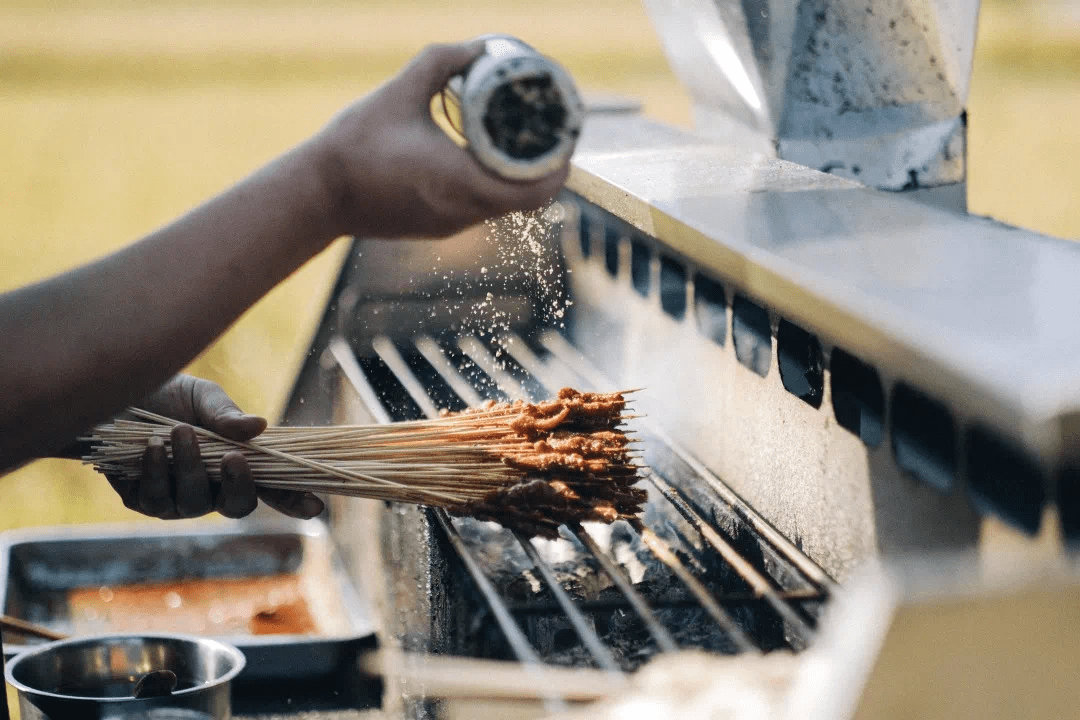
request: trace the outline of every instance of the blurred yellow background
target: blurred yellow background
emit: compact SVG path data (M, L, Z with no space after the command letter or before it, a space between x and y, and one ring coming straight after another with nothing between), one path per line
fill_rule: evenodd
M308 4L298 0L238 1L188 0L68 0L64 4L28 0L0 2L0 292L59 272L131 242L238 179L319 128L332 114L391 74L427 42L459 40L489 31L514 33L565 63L585 90L612 91L640 98L650 116L686 125L690 105L667 68L657 40L637 0L464 0L451 6L430 0ZM1074 166L1080 141L1071 113L1080 110L1080 13L1063 4L1002 3L984 5L970 103L970 205L973 211L1055 235L1080 238L1079 175ZM245 409L275 418L280 411L333 278L341 244L305 267L252 310L191 366L191 372L219 381ZM0 530L29 525L133 519L101 478L75 462L41 461L0 479Z

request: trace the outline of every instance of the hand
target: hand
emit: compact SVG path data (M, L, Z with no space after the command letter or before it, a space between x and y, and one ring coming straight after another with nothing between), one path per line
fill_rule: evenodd
M388 238L445 236L508 211L536 209L552 198L563 186L569 171L568 163L542 179L526 182L511 182L486 171L467 149L457 146L435 123L430 114L430 101L454 75L461 73L482 50L481 40L463 44L429 46L393 79L340 114L312 141L319 152L340 223L340 233Z
M138 407L184 422L171 430L172 463L161 439L151 440L144 454L142 476L133 483L109 476L109 481L127 507L149 516L165 519L194 518L216 511L227 517L240 519L254 511L259 499L280 512L296 518L311 518L323 511L323 503L313 494L269 489L256 489L247 459L238 451L228 453L221 460L222 483L217 488L211 484L200 455L197 437L191 425L197 425L232 440L247 441L259 435L266 427L266 419L243 413L218 384L207 380L179 374L140 403Z

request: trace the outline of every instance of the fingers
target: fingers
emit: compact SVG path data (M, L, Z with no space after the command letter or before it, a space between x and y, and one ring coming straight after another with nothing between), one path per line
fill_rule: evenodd
M241 441L250 440L264 431L268 423L264 418L243 413L235 403L218 384L198 377L191 385L191 402L194 413L194 423L232 440Z
M161 518L178 517L172 491L172 485L170 477L168 456L163 440L154 436L149 441L146 449L143 454L143 473L138 485L137 500L137 510L145 515Z
M460 181L470 188L475 198L480 210L494 210L499 214L512 211L536 209L553 198L563 187L569 174L569 164L565 164L557 170L535 181L517 182L497 178L487 171L470 155L471 162L464 166L460 175Z
M180 422L203 427L232 440L247 441L261 433L266 427L266 420L260 417L243 413L220 385L212 381L181 374L171 379L141 403L142 407Z
M192 427L188 425L178 425L171 429L172 465L175 509L180 517L189 518L199 517L214 511L214 501L207 472L202 460L197 437Z
M240 452L230 452L223 457L221 463L221 485L217 495L216 508L219 513L226 517L235 519L244 517L257 509L258 499L254 479L246 459Z
M258 497L269 506L278 511L291 517L303 519L312 518L322 512L324 505L322 501L313 494L265 488L260 488L258 492Z
M247 459L240 451L229 452L222 458L220 466L220 485L214 487L203 463L196 433L190 425L182 424L171 429L170 436L172 459L161 437L151 437L143 454L141 476L136 483L110 477L109 481L126 506L148 516L164 519L194 518L216 511L229 518L242 518L255 510L261 497L270 507L289 516L305 519L318 515L324 508L323 502L312 494L268 489L258 490Z
M465 71L475 58L483 52L484 43L481 39L458 44L432 44L420 52L402 75L406 86L412 89L414 93L413 100L426 110L428 101L437 93L444 89L451 78Z
M439 218L442 225L454 230L516 210L532 210L542 206L553 198L563 187L569 172L569 166L565 165L547 176L531 182L513 182L496 177L484 169L468 151L457 147L444 138L446 147L432 155L443 158L436 167L429 171L421 191L435 218ZM440 234L439 224L435 225L435 234Z

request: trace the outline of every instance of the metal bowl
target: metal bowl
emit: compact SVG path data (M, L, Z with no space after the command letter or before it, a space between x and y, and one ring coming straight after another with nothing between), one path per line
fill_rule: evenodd
M6 679L18 692L22 720L132 720L227 720L231 718L230 683L245 666L245 656L236 648L216 640L192 636L168 634L147 635L111 634L62 640L35 647L20 654L6 665ZM133 690L145 674L167 669L176 675L176 688L168 695L135 699Z

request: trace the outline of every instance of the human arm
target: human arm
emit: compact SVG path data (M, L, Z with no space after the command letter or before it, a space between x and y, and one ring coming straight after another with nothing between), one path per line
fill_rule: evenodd
M320 133L183 217L134 244L89 265L0 296L0 472L69 445L76 435L149 394L186 364L267 291L342 234L385 237L445 235L505 211L539 206L561 188L566 169L534 183L508 183L488 174L436 127L428 112L428 99L481 50L479 44L430 47L398 76L338 116Z

